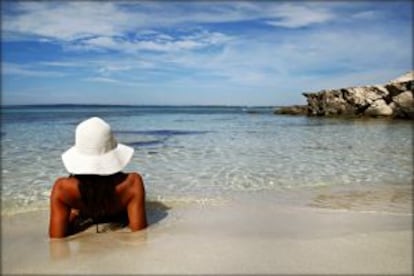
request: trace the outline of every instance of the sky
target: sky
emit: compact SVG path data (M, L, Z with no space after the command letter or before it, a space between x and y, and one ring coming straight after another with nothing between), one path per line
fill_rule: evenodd
M413 26L413 1L191 1L2 1L1 21L1 74L2 80L1 103L5 105L26 104L119 104L142 105L218 105L275 106L307 103L302 92L313 92L325 89L384 83L412 70Z

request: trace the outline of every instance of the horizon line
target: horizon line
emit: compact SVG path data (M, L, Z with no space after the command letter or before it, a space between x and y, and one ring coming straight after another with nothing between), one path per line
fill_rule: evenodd
M212 104L167 104L163 105L161 104L92 104L70 103L55 103L57 104L51 103L45 104L0 104L1 109L2 108L25 107L72 107L76 106L81 107L274 107L272 108L278 107L291 106L293 105L234 105Z

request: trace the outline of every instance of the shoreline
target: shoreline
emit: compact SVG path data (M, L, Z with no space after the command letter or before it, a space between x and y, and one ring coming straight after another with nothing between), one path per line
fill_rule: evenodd
M312 207L348 211L372 212L376 213L399 214L413 214L413 197L414 187L409 184L388 184L366 185L357 184L351 185L321 185L290 187L281 187L277 189L268 189L248 191L232 191L223 193L219 196L194 194L190 195L177 196L171 195L159 195L147 194L146 205L148 210L163 208L174 207L191 204L200 205L222 205L229 201L240 200L249 200L273 202L289 206ZM28 206L21 206L18 208L5 208L4 204L1 214L2 218L34 212L49 211L49 200L44 200Z
M85 274L89 273L132 274L203 274L207 273L224 274L253 274L320 273L339 274L367 273L374 274L412 274L412 213L363 212L356 210L345 210L304 205L284 204L276 199L272 201L271 194L240 196L215 204L207 202L189 202L185 204L173 204L153 202L147 211L150 224L148 229L130 234L128 229L111 230L97 235L94 226L77 235L61 240L49 240L47 233L48 211L37 211L10 216L2 216L2 273L7 274L19 273Z

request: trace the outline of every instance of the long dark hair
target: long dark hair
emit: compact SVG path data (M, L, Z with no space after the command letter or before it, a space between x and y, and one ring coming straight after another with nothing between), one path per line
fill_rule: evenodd
M127 175L121 172L119 172L114 174L105 176L97 175L71 175L71 177L75 177L79 182L78 187L84 207L81 211L84 216L90 217L96 220L102 219L104 217L110 215L110 212L113 211L113 206L117 203L117 199L115 195L115 187L125 179Z

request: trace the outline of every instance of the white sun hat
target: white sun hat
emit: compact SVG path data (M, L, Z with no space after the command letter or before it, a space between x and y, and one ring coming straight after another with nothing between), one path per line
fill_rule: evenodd
M76 128L75 141L75 145L62 154L62 160L66 169L69 173L76 174L110 175L120 171L128 164L131 159L134 152L134 149L128 146L118 143L113 135L111 128L105 121L97 117L92 117L80 123Z

